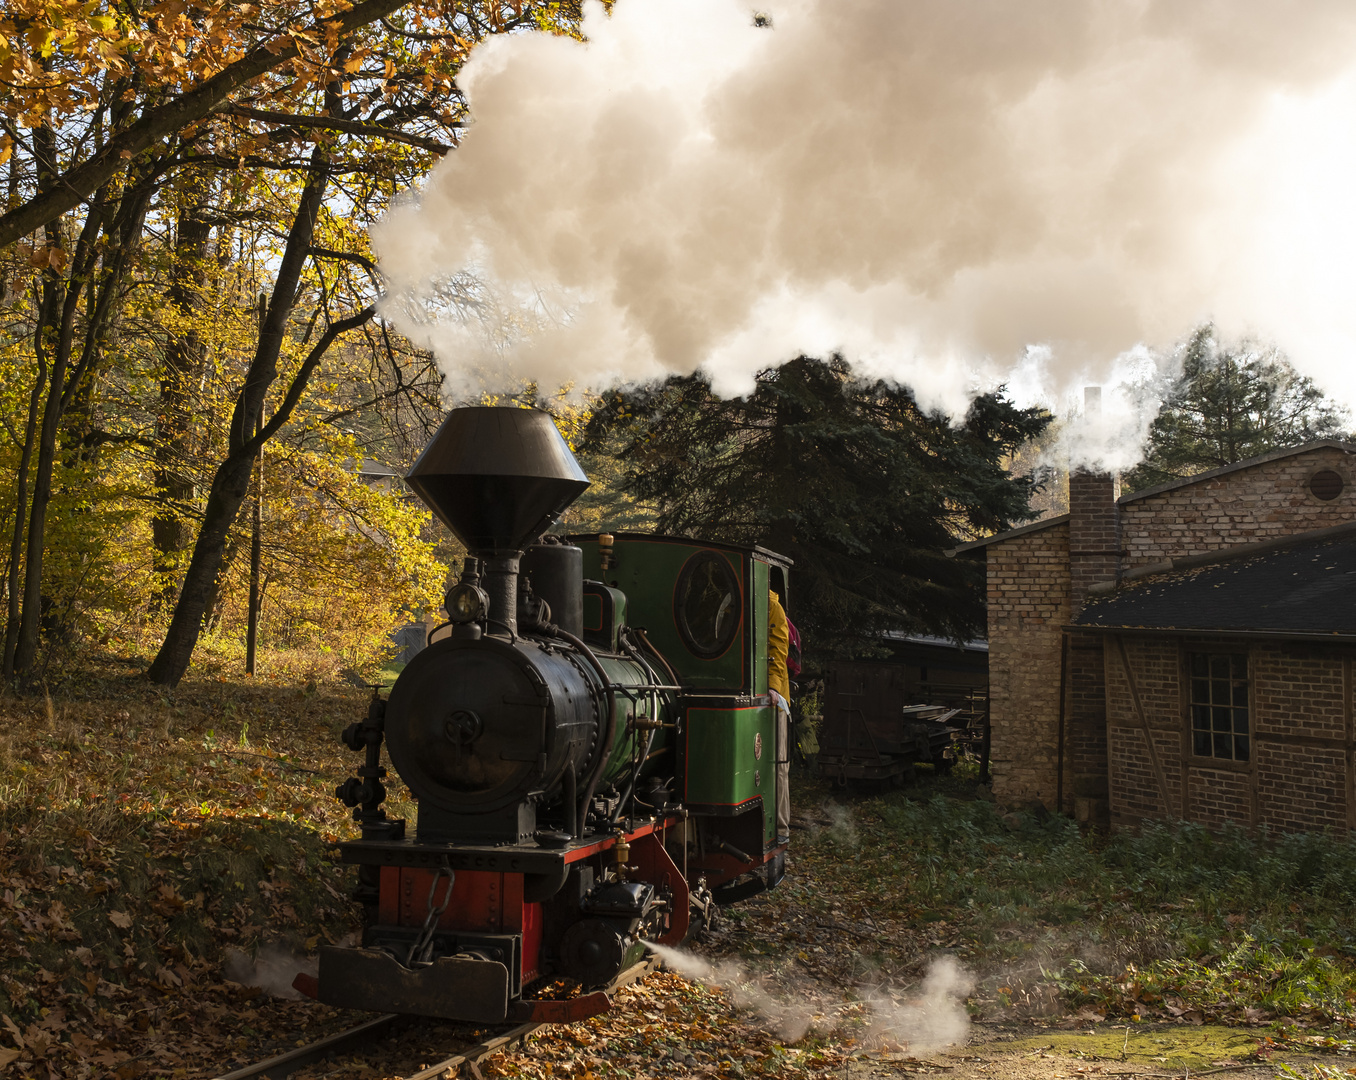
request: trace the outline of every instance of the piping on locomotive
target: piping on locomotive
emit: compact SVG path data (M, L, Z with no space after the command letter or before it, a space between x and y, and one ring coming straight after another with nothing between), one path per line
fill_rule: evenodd
M465 544L470 556L446 600L451 628L408 663L384 701L375 696L368 715L342 736L366 761L338 791L361 827L361 839L340 844L342 861L358 865L365 927L360 948L322 948L317 997L332 1005L481 1022L576 1020L608 1008L602 987L645 954L645 941L678 945L714 914L714 908L774 886L784 874L786 846L775 833L778 740L767 680L769 588L787 602L789 560L764 549L649 535L539 538L589 483L547 413L524 408L454 409L413 467L406 482ZM385 815L381 741L419 807L413 827ZM544 1000L539 988L563 977L583 987L579 994Z

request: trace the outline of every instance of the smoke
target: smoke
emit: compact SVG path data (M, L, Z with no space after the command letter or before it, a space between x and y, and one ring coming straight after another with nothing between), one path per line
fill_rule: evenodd
M853 814L846 806L830 801L821 802L815 809L804 814L798 827L803 827L808 841L814 841L822 836L826 836L836 844L847 849L854 850L859 846L860 837Z
M1355 157L1356 7L1342 0L1197 2L1157 0L767 0L771 28L757 28L749 5L735 0L618 0L610 15L594 0L585 3L586 43L534 34L497 37L478 47L460 78L476 120L463 145L436 168L421 195L391 209L372 236L392 289L385 309L411 337L437 351L454 394L532 378L545 388L640 382L703 369L721 395L747 393L755 371L798 355L843 354L861 374L908 384L923 403L963 416L970 395L1006 382L1017 400L1064 408L1070 392L1088 382L1112 385L1211 317L1228 337L1253 332L1276 339L1305 371L1350 400L1356 385L1344 362L1356 340L1356 308L1350 305L1356 232L1348 185ZM1107 460L1140 434L1158 400L1142 394L1138 401L1110 402L1088 458Z
M875 990L865 998L869 1019L867 1043L904 1046L916 1056L965 1041L970 1023L963 1003L975 986L972 979L951 956L941 956L932 963L917 993L903 1002ZM800 1041L815 1023L822 1021L831 1006L825 1001L814 1001L809 987L798 1000L788 1000L775 994L765 982L735 961L713 963L683 951L647 942L647 947L657 954L670 970L727 992L736 1006L754 1012L776 1036L788 1042Z

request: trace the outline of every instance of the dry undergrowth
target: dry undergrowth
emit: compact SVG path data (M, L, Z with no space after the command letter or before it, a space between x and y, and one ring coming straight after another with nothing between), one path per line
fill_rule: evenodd
M367 691L348 686L283 686L198 678L169 693L139 680L131 667L110 662L52 696L0 698L0 968L0 1060L32 1076L187 1075L249 1057L302 1032L345 1022L337 1012L306 1003L277 1000L222 977L232 950L303 956L323 940L340 940L356 929L346 872L332 862L327 845L352 827L332 793L349 764L336 732L363 712Z
M965 1023L962 984L928 1001L919 984L939 954L955 957L980 980L967 1006L985 1022L1082 1026L1102 1015L1196 1022L1222 994L1235 994L1232 1021L1265 1025L1279 1039L1310 1015L1331 1026L1326 1042L1345 1047L1346 991L1351 941L1328 882L1346 882L1346 849L1308 843L1255 856L1235 838L1215 892L1205 889L1197 847L1168 858L1165 845L1202 844L1193 834L1150 836L1118 850L1038 820L1014 831L978 801L974 781L956 776L882 799L844 795L798 780L794 854L782 887L730 911L723 928L698 945L709 985L666 972L620 994L611 1014L541 1033L525 1049L483 1062L485 1075L546 1077L841 1075L849 1059L895 1060L918 1049L939 1015ZM356 762L337 734L366 710L367 689L340 684L227 681L223 675L200 676L167 693L144 682L134 661L107 660L48 695L0 698L0 1067L25 1078L209 1077L355 1022L355 1015L261 991L260 983L283 989L321 942L343 940L357 931L350 872L334 863L331 844L353 829L333 790ZM366 1080L400 1068L395 1058L326 1066L330 1080ZM1086 954L1095 933L1105 951L1106 974L1071 967L1065 952L1074 944ZM1193 886L1147 879L1136 863L1150 856ZM1293 1008L1265 973L1294 970ZM391 811L411 815L406 791L391 778ZM1250 902L1238 883L1274 863ZM1232 953L1212 956L1192 941L1222 942L1232 934Z

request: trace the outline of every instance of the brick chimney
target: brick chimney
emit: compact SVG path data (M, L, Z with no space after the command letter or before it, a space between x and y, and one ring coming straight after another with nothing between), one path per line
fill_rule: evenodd
M1116 501L1119 494L1119 479L1107 472L1092 472L1082 468L1071 469L1069 480L1069 507L1070 517L1069 538L1071 589L1071 618L1077 615L1084 603L1090 587L1099 582L1114 580L1119 576L1120 552L1120 526ZM1099 423L1101 414L1101 387L1085 387L1084 423Z

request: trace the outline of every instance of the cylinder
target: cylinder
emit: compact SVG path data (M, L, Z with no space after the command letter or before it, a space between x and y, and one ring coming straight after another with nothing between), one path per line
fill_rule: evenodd
M538 543L528 548L521 559L519 572L529 578L534 594L547 602L551 610L553 623L578 638L583 636L583 554L581 548L561 543Z

